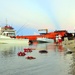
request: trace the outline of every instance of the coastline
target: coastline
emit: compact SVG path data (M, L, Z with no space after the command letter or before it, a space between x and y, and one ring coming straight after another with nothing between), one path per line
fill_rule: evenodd
M66 49L68 49L75 53L75 40L66 40L68 41L63 41L62 43Z

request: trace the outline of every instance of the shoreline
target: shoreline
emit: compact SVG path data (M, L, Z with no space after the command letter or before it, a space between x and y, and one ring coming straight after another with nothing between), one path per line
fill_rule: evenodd
M73 52L75 52L75 40L66 40L68 41L63 41L62 43L66 49L68 49L72 51Z

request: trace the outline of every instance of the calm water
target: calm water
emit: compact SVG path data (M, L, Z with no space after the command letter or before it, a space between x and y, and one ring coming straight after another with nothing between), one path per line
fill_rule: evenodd
M48 43L46 44L39 44L30 46L20 45L14 45L14 46L6 44L0 44L0 75L74 75L74 63L75 65L74 61L75 62L73 54L65 54L64 50L62 46L56 46L52 44ZM30 53L26 53L26 55L21 57L16 54L21 51L23 52L24 51L23 49L25 48L32 48L36 49L34 50ZM41 54L40 55L39 50L46 50L49 52L46 54ZM37 58L32 60L27 60L26 57L27 56L33 56Z

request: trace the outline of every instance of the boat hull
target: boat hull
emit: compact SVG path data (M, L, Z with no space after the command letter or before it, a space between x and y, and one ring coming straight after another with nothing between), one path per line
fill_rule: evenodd
M37 38L37 42L40 43L54 43L54 40L53 39L43 38Z
M29 40L27 39L20 39L8 38L10 39L4 38L0 38L0 44L29 44Z

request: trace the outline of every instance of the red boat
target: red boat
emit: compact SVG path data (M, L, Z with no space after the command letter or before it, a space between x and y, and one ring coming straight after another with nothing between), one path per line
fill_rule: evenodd
M36 41L36 39L41 37L42 39L44 37L50 39L55 39L57 33L58 34L59 34L63 37L66 32L67 34L67 31L65 30L60 30L52 32L48 32L48 30L46 29L42 29L47 31L46 32L45 34L40 33L42 34L38 35L34 35L22 36L16 36L16 38L20 39L24 38L22 39L26 38L29 39L32 44L31 40L32 41Z

